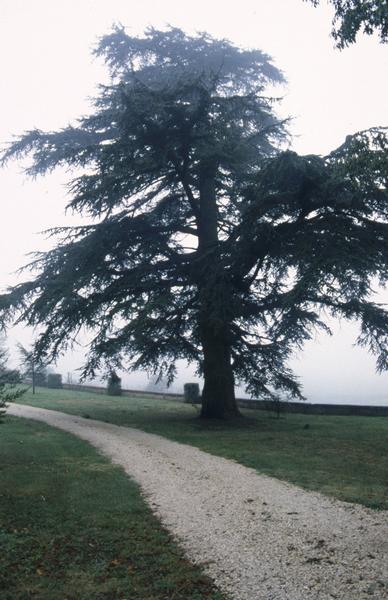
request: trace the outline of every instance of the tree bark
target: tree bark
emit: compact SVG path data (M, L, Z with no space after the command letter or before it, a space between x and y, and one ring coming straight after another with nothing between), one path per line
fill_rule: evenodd
M200 167L200 201L198 231L198 255L199 275L198 282L200 309L199 314L199 327L203 353L204 387L202 393L202 405L201 418L231 418L239 415L234 392L234 378L231 360L230 323L231 288L226 279L220 255L218 233L218 212L215 183L217 167L212 161L206 161Z
M206 418L218 418L222 419L235 417L239 415L239 411L236 403L234 387L234 377L231 362L230 349L227 344L207 330L203 332L202 339L202 343L204 358L203 364L204 378L204 385L202 393L202 404L201 417Z

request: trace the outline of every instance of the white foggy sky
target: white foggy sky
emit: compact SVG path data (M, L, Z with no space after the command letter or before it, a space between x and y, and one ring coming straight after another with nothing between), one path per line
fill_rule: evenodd
M283 98L279 111L281 115L294 117L290 127L293 137L292 148L301 153L325 154L342 143L347 134L373 126L387 124L388 86L388 50L373 37L359 36L358 43L341 52L335 50L330 36L332 9L324 2L316 9L301 0L242 0L232 3L216 0L197 0L193 2L140 0L0 0L0 51L1 97L0 144L27 129L59 129L89 110L88 98L95 95L96 85L106 79L106 69L90 55L98 37L110 31L113 23L122 22L131 34L141 34L147 26L165 27L168 23L191 33L206 31L216 37L227 38L238 45L260 49L272 56L275 64L285 73L288 83L276 92ZM48 242L36 233L56 225L80 223L80 216L64 215L67 174L61 171L32 182L24 176L20 164L12 164L0 171L1 210L0 217L0 288L4 288L17 280L13 272L26 262L26 253L48 247ZM303 382L306 395L311 399L334 399L347 396L357 401L388 398L388 375L376 376L373 360L365 351L351 347L358 331L356 326L343 323L335 326L336 334L332 339L320 334L293 363ZM79 366L79 358L67 356L59 362L58 369L65 373ZM19 328L8 333L11 346L16 339L28 344L32 334ZM136 385L141 379L133 375L123 381L129 385ZM181 380L193 379L184 373Z

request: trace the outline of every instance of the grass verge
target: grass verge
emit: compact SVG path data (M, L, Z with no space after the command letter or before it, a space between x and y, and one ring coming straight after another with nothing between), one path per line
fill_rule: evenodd
M85 442L58 430L36 422L10 417L0 426L0 587L2 600L77 600L81 599L107 600L223 600L224 596L213 587L209 579L187 561L145 504L136 485L127 477L122 469L110 463Z
M346 501L359 503L373 508L388 509L388 419L384 417L360 417L289 414L278 420L270 413L259 411L245 411L245 418L233 422L201 421L192 405L160 399L144 398L112 397L94 393L39 389L34 397L29 391L19 402L88 417L121 425L134 427L178 441L196 446L210 453L231 459L264 473L293 483L306 489L315 490Z

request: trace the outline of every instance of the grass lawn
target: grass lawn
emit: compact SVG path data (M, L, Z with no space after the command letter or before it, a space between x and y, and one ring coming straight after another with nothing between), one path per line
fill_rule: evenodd
M388 509L388 417L367 417L287 415L278 420L270 413L252 410L244 412L246 418L232 422L213 422L200 420L194 408L190 405L161 399L117 397L111 397L94 393L39 389L34 397L29 391L19 402L62 411L113 423L135 427L178 441L196 446L210 453L233 459L258 471L343 500L360 503L373 508Z
M91 446L71 435L37 422L10 417L0 426L0 600L183 600L223 600L224 596L217 591L199 569L186 561L179 550L145 504L136 485L125 475L124 471L99 455Z

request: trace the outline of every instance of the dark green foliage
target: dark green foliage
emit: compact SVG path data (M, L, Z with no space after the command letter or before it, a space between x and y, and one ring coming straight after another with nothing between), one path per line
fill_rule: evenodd
M112 371L109 376L108 378L107 387L107 394L111 396L122 396L121 379L116 373L117 372Z
M332 34L338 48L342 49L350 44L354 43L358 32L361 31L369 36L376 31L380 36L381 43L386 43L388 39L388 4L387 0L329 0L335 10ZM316 6L320 3L320 0L307 0Z
M184 386L184 399L186 403L196 404L200 403L200 398L199 387L198 383L185 383Z
M37 372L36 370L34 377L35 385L41 387L46 387L47 385L47 372L44 370L38 370Z
M21 395L25 393L25 388L20 387L21 381L21 377L19 371L7 368L8 353L4 346L3 341L0 339L0 423L8 403L21 397Z
M286 364L290 354L312 336L315 328L327 328L321 317L326 314L358 319L362 327L358 341L377 355L379 371L387 367L388 317L383 308L372 301L374 284L388 280L387 180L388 150L386 130L376 129L349 136L342 146L327 156L302 156L280 149L286 132L274 113L273 99L264 96L265 85L282 81L282 76L261 51L242 51L228 42L215 40L204 34L192 39L176 28L164 32L149 30L144 38L132 38L119 27L101 41L96 53L104 57L112 73L111 85L102 87L92 115L81 119L77 125L55 133L29 132L10 145L2 160L33 156L27 172L33 176L64 165L77 170L70 187L70 208L94 218L94 224L54 231L61 237L55 250L37 255L32 279L0 297L0 314L7 319L16 314L29 325L39 325L43 332L37 343L38 355L55 357L82 327L94 332L84 376L93 376L97 369L144 368L172 382L178 358L196 363L205 380L202 415L209 417L235 416L234 379L244 383L255 397L284 393L301 397L300 385Z
M47 387L53 389L58 389L62 388L62 375L57 373L49 373L47 376Z

